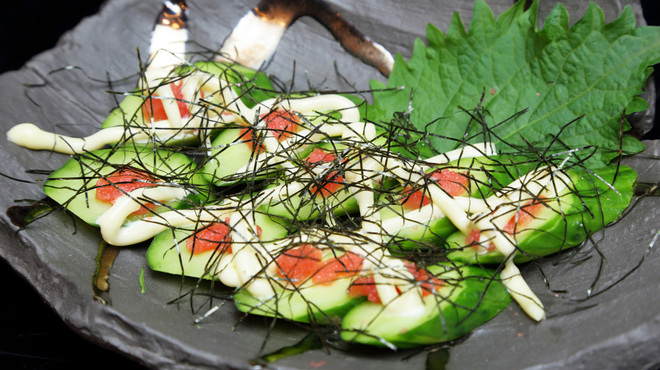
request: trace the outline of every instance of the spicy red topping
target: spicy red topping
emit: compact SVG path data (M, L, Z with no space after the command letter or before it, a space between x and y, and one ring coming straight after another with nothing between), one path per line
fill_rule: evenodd
M382 302L378 294L377 290L373 276L369 277L362 277L358 278L353 282L348 291L348 294L352 297L357 298L355 297L367 296L368 301L376 303L382 303Z
M318 180L318 183L311 186L310 190L312 194L317 195L319 194L326 197L334 193L342 187L344 183L344 178L339 173L339 171L332 171L323 178ZM337 158L335 154L316 148L310 154L305 160L308 165L313 166L324 163L334 162Z
M278 257L276 259L277 266L279 275L287 278L295 285L300 284L311 277L314 284L326 284L341 278L353 276L358 273L362 266L363 258L353 253L347 253L341 256L322 261L322 251L319 249L310 245L305 245L288 250Z
M545 207L542 200L545 198L541 197L541 198L530 201L520 209L517 213L517 221L515 216L512 217L504 228L504 231L510 234L512 234L519 231L531 223L536 217Z
M319 272L313 276L313 282L319 284L326 284L338 279L353 276L360 272L364 259L356 254L349 252L341 256L325 261Z
M272 135L280 141L285 140L297 131L299 127L299 117L291 112L283 110L277 110L261 115L261 119L266 121L266 127L271 131Z
M278 274L289 279L289 281L295 285L300 284L318 271L322 264L322 251L310 245L303 245L303 246L291 249L286 251L278 257L276 259Z
M119 197L136 189L145 187L149 187L157 185L159 181L155 179L145 172L131 168L120 169L109 175L104 178L99 179L96 184L96 199L109 203L114 204ZM133 214L143 215L155 207L152 203L144 204L142 208Z
M253 134L254 130L253 128L243 128L245 129L240 129L239 139L241 142L245 142L249 147L251 151L255 151L255 139ZM257 154L264 152L266 149L264 145L260 145Z
M149 97L142 106L142 110L145 120L149 120L153 119L155 121L167 120L168 118L161 99L157 99ZM170 83L169 86L175 99L176 99L179 112L182 118L186 118L190 117L190 112L184 98L182 90L183 81Z
M422 296L426 296L436 291L445 284L443 281L434 276L430 277L426 269L418 266L415 263L406 261L405 265L409 272L412 274L416 281L422 282L421 286L422 290Z
M125 169L120 169L105 177L98 180L96 184L96 198L101 201L108 202L114 204L117 198L136 189L158 185L158 181L145 172L131 168L127 168Z
M328 163L336 160L337 158L335 154L318 148L315 148L309 155L305 160L307 164L311 165L315 165L324 163Z
M429 178L433 181L437 182L440 187L451 196L459 196L465 193L469 183L469 178L463 174L447 169L434 171L430 174ZM431 203L424 190L413 191L412 187L406 187L404 190L404 197L401 198L401 202L405 209L410 210L418 209Z
M451 196L460 196L466 191L469 184L469 178L465 175L458 172L447 169L438 170L431 173L430 178L434 181Z
M426 196L424 194L422 190L415 191L410 187L406 187L404 190L404 197L402 203L403 207L407 210L411 210L418 209L429 204L430 204L430 199Z
M503 230L512 235L528 226L545 207L543 203L543 197L538 197L540 198L526 203L517 213L517 215L512 216ZM466 237L465 241L466 245L472 245L474 249L479 247L480 231L477 229L473 229L470 234ZM495 249L495 247L491 242L486 250L491 251Z
M423 297L430 295L444 285L444 282L436 277L429 277L428 273L425 269L418 266L414 263L406 261L405 265L408 270L413 276L415 280L421 282L422 296ZM354 281L349 289L348 294L353 297L367 296L368 301L376 303L382 303L382 302L378 294L377 287L373 277L360 277ZM398 288L397 291L401 293Z
M229 223L229 218L226 218L224 223L216 222L212 223L195 233L194 236L186 240L186 248L194 254L210 251L217 251L225 253L232 253L231 244L231 237Z

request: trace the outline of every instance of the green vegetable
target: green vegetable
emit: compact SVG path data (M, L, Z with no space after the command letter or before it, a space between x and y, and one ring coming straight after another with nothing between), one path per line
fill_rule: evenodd
M600 148L588 162L590 166L599 166L618 155L622 115L647 109L646 103L638 98L652 70L651 66L660 61L660 27L636 27L632 9L628 5L614 22L605 25L603 12L592 2L584 17L569 28L568 14L563 5L557 5L545 20L542 30L537 28L538 2L534 1L528 10L524 11L525 1L519 1L496 20L484 1L477 0L468 33L458 15L454 15L446 34L430 24L427 29L428 46L418 39L409 63L398 55L387 86L395 90L374 93L374 104L368 111L368 118L389 123L396 112L410 112L410 120L414 126L428 133L427 137L438 152L451 150L463 136L471 142L494 140L500 149L527 147L528 142L541 149L552 144L559 150L567 148L583 148L582 159L595 148ZM638 141L625 135L622 150L627 154L640 152L644 146ZM373 89L385 88L382 84L373 81ZM431 154L427 147L421 154L427 156ZM624 122L624 131L630 127Z
M233 296L236 307L242 312L267 316L283 318L300 322L308 322L320 324L340 323L343 316L351 309L364 300L364 297L351 297L347 292L352 280L348 278L342 278L325 285L319 284L299 287L275 285L275 296L262 299L256 298L245 289L241 289Z
M428 271L444 281L445 285L423 299L424 305L421 310L414 310L398 313L388 310L381 304L366 301L353 309L343 318L341 338L348 341L377 346L383 346L388 343L399 348L406 348L449 341L461 337L494 317L511 303L511 299L505 287L491 271L472 266L433 265Z
M186 247L187 241L194 237L195 233L202 229L205 225L200 223L164 231L155 236L146 253L147 263L152 270L171 274L208 279L215 279L218 272L218 265L225 252L216 249L194 253ZM267 243L285 237L288 230L262 213L255 213L256 225L261 229L260 242Z
M515 262L520 263L552 254L581 244L587 236L596 232L617 219L628 206L632 198L636 176L635 171L625 166L613 166L597 171L594 176L582 169L576 169L569 172L572 183L561 192L558 200L548 201L539 214L533 215L534 219L511 236L516 243L519 251L514 259ZM450 250L447 256L451 260L472 263L499 263L504 261L505 257L495 249L487 252L476 244L466 242L468 236L459 231L447 238L447 246Z
M97 184L99 180L121 169L130 168L145 173L158 182L163 182L179 184L191 190L191 195L184 199L170 202L165 206L157 206L153 211L154 213L163 212L173 208L184 208L196 204L202 204L211 196L208 190L209 185L201 175L197 174L196 165L184 154L143 147L124 147L120 148L105 149L74 156L59 169L53 172L44 184L44 190L45 194L88 223L95 226L97 218L113 206L110 202L101 201L96 198Z
M400 203L413 193L404 187L399 187L391 190L390 199L383 199L380 212L382 219L385 223L397 217L406 219L407 226L402 229L385 227L385 243L392 252L419 250L432 250L436 253L444 253L445 239L455 232L456 228L446 216L442 216L423 222L412 221L408 215L409 211ZM448 170L458 173L466 179L466 185L458 184L458 189L465 188L464 192L458 196L468 196L478 198L485 198L512 181L514 173L510 172L510 167L516 164L519 168L523 167L524 158L500 155L500 156L465 158L442 165L432 167L427 173ZM426 197L424 188L418 190L414 188Z

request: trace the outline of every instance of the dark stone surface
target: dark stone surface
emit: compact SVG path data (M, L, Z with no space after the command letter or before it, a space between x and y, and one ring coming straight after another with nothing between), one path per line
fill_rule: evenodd
M658 197L640 199L629 215L598 239L598 250L607 258L591 298L584 299L600 265L599 253L590 245L582 249L578 257L589 257L588 262L578 267L562 258L525 266L524 275L546 304L552 317L535 325L514 305L488 324L474 332L468 340L450 350L449 368L502 367L524 367L649 368L660 364L660 272L660 254L648 247L660 225ZM147 293L141 294L137 276L145 265L143 247L122 251L112 271L110 298L112 305L103 306L92 300L91 280L99 237L97 231L58 213L17 233L3 213L0 234L0 255L36 288L40 295L75 331L90 340L123 353L154 368L178 368L230 366L245 367L266 337L268 320L251 317L232 330L241 317L229 304L196 328L188 306L166 305L180 292L180 279L146 272ZM91 134L115 102L106 92L107 84L94 81L84 74L100 80L126 78L137 70L136 46L145 51L159 1L111 0L99 14L87 19L58 43L57 47L29 62L22 70L1 75L0 107L1 127L6 129L15 123L31 121L50 129L74 135ZM106 352L80 342L52 318L39 322L49 311L30 311L40 300L13 290L3 297L3 302L19 303L3 317L10 329L3 332L10 352L23 339L35 333L41 338L32 344L36 352L25 351L23 368L88 368L94 358L99 366L126 364ZM308 78L312 85L329 88L350 88L335 74L334 61L346 78L364 88L369 78L382 78L368 67L358 65L335 44L324 29L307 19L296 24L287 35L268 70L285 79L293 75L293 55L297 61L295 80L297 88L307 88ZM457 1L441 10L432 1L401 2L376 0L360 2L332 1L365 32L391 50L409 55L411 40L425 31L422 26L430 19L444 29L453 11L460 11L466 24L472 2ZM20 199L41 199L40 176L24 173L25 169L56 169L67 157L41 152L30 152L4 142L0 149L1 173L35 182L27 185L2 178L0 209L6 209ZM423 368L425 354L400 362L411 352L395 353L378 350L359 351L348 354L334 350L330 355L318 350L279 362L278 366L308 367L311 362L326 361L326 368ZM195 42L216 49L247 6L243 1L226 1L221 8L215 1L191 1L191 30ZM293 325L277 325L264 347L266 351L293 344L306 332ZM633 161L651 181L658 182L660 145L654 141L648 156L641 156ZM540 271L548 275L552 290L567 291L556 296L544 286ZM582 1L569 10L574 20L583 13ZM610 6L609 17L620 8L620 1L599 1ZM81 69L50 74L53 69L75 64ZM130 77L126 83L112 85L117 89L129 89L134 82ZM489 1L495 9L503 10L508 1ZM45 87L26 89L24 83L45 83ZM67 345L85 357L83 361L74 354L67 354ZM386 32L379 19L392 18ZM630 276L613 284L642 262ZM47 362L29 362L38 356ZM18 290L29 289L24 285L13 285ZM17 340L8 340L15 329Z

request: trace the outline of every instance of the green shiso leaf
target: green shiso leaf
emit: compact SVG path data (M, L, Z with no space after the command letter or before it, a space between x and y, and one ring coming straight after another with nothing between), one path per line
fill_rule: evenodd
M537 27L538 5L536 1L526 11L521 0L496 20L487 4L481 0L476 0L472 21L467 32L459 16L455 13L446 34L430 24L427 29L428 46L416 39L412 56L408 62L398 55L387 86L373 81L372 88L387 90L374 93L374 104L369 109L368 118L376 122L388 122L403 111L415 127L430 134L427 138L436 151L443 152L455 148L461 142L495 141L502 152L532 145L541 149L552 145L556 152L568 148L585 150L576 154L578 158L593 153L589 161L591 165L602 164L617 156L622 142L624 155L643 151L643 144L631 137L621 138L620 132L630 127L624 116L647 108L646 103L639 97L652 70L651 66L660 61L660 27L636 27L632 10L628 6L615 21L606 25L601 8L591 3L585 16L569 28L569 16L565 6L557 5L545 20L542 30Z

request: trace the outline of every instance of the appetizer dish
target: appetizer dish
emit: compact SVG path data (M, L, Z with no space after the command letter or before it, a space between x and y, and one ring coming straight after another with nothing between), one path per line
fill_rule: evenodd
M633 203L639 175L621 159L644 151L643 143L623 133L631 128L626 115L649 108L640 97L651 66L660 60L660 29L636 26L630 6L609 24L595 4L570 28L567 9L559 4L546 16L542 29L537 26L539 3L519 1L496 18L487 4L477 0L468 32L456 15L445 32L429 24L426 44L417 40L410 60L393 56L322 2L263 1L241 18L218 52L201 57L190 51L188 3L166 0L153 28L149 51L132 88L121 93L118 103L94 133L76 136L47 132L38 122L17 124L6 132L9 141L25 148L67 154L68 160L42 180L43 193L50 199L31 210L19 236L47 219L66 214L85 232L102 237L94 275L94 297L101 305L114 306L107 285L127 248L151 271L139 271L142 294L151 294L145 275L176 285L178 293L159 303L189 304L195 316L180 308L178 315L199 326L205 335L219 310L234 316L230 332L217 333L223 337L239 335L241 324L258 326L289 325L295 330L311 333L290 351L301 352L314 348L391 352L430 349L429 357L514 308L529 318L523 325L536 325L559 310L548 311L550 282L541 296L520 267L580 255L589 243L597 247L605 227L620 220ZM290 89L265 68L291 24L306 14L319 21L351 53L389 79L373 80L368 90ZM270 356L260 356L255 363L268 363L287 355L276 351ZM246 366L242 361L219 360L223 365ZM191 364L206 363L191 356L179 360ZM259 354L268 352L266 338ZM141 359L155 367L165 364Z

